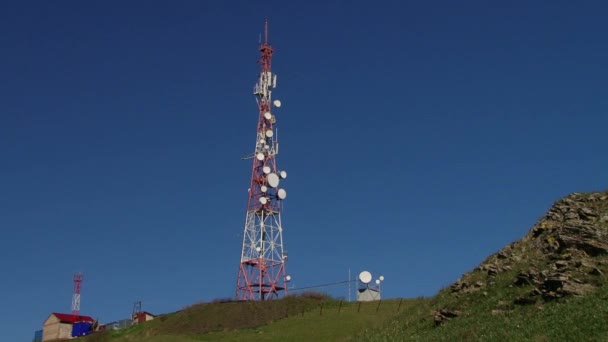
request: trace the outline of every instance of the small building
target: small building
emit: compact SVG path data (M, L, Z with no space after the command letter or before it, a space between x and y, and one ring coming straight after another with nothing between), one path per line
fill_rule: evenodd
M358 289L357 296L357 301L373 301L380 300L381 298L379 290L375 288L371 287L368 287L364 288Z
M51 313L49 317L45 321L43 327L42 340L43 342L50 341L68 339L72 338L73 327L74 323L81 322L93 323L94 319L88 316L83 316L70 314L56 313Z
M132 317L133 324L143 323L144 322L153 320L155 317L156 316L146 311L142 311L133 314Z
M117 330L124 329L128 328L133 325L133 321L129 319L124 319L122 320L116 321L105 324L102 328L102 330L106 331L113 330Z
M39 331L35 331L34 336L33 342L42 342L43 330L37 330Z

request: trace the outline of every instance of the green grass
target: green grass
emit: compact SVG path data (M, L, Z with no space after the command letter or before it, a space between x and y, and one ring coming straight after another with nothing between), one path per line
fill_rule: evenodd
M402 312L418 306L425 299L401 300L391 300L378 302L350 303L320 296L306 297L289 297L285 299L265 302L245 302L215 303L196 305L181 312L161 317L149 322L125 330L95 334L86 338L86 342L99 342L112 341L121 342L154 341L158 342L167 341L234 341L253 340L270 341L279 340L302 341L341 341L351 340L366 329L380 328L389 320Z
M429 301L423 302L416 312L403 313L380 328L368 330L359 338L366 341L608 341L608 287L605 283L595 292L585 296L568 298L545 303L540 301L535 305L522 306L513 304L511 298L528 293L533 287L509 287L515 272L498 275L495 285L487 290L485 295L482 291L457 298L445 290ZM449 321L441 326L436 326L430 313L434 309L447 308L462 310L463 315ZM498 314L492 314L492 309L504 311Z

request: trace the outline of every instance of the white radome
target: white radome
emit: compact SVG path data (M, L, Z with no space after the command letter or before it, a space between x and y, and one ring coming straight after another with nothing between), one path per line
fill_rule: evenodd
M280 172L279 174L282 179L284 179L288 176L287 175L286 171L280 171Z
M279 178L275 173L271 173L267 175L267 181L269 186L273 188L274 188L278 187L279 183Z
M285 190L283 189L279 189L277 193L278 198L282 200L283 200L286 198L286 194L287 195Z
M367 271L364 271L359 274L359 280L363 283L367 284L368 283L372 280L372 276L371 273Z
M278 108L281 107L281 101L279 100L274 100L273 103L274 106Z
M264 116L267 120L270 120L272 116L270 112L266 112L265 111Z
M264 154L262 153L257 153L256 158L260 161L264 160Z
M271 172L271 168L268 166L264 166L263 169L263 173L265 174L269 174Z
M269 201L268 200L266 197L260 197L259 202L260 200L260 203L264 205L265 204Z
M273 131L271 130L267 130L265 133L265 135L269 138L271 138L273 135Z

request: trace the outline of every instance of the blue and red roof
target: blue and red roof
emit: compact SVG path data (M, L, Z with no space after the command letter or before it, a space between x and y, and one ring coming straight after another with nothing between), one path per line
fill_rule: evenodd
M83 316L70 314L58 313L52 313L52 315L54 315L62 322L70 323L81 322L93 322L95 321L92 317L88 316Z

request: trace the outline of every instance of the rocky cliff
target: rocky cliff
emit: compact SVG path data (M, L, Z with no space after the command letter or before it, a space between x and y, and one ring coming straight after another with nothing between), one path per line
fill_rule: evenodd
M608 191L587 193L573 193L555 202L549 210L522 239L508 245L488 258L471 272L465 274L448 288L453 296L459 297L478 292L485 294L496 285L495 281L496 277L512 277L508 286L522 288L514 298L504 298L514 305L530 305L572 296L585 295L603 284L604 271L608 270ZM436 322L440 324L450 315L443 315L436 311Z

